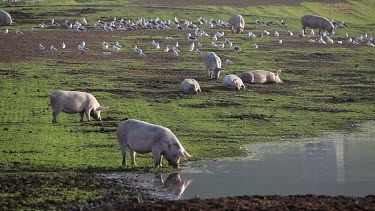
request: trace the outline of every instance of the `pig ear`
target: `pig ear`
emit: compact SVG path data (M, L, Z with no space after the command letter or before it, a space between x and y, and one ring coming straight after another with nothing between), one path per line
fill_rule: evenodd
M110 108L108 107L100 106L95 109L96 111L100 111L106 108Z
M276 73L276 75L280 75L281 73L281 69L279 69Z
M190 157L192 156L185 150L184 149L183 153L185 156Z

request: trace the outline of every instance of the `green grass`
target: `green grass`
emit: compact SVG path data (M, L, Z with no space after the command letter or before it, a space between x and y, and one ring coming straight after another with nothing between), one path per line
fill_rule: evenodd
M4 62L0 64L0 106L1 110L0 127L0 171L3 176L9 173L80 171L153 171L151 154L137 156L138 167L121 168L121 156L115 132L117 124L127 118L138 119L168 127L174 132L191 155L190 161L205 159L221 159L246 156L248 152L241 146L252 142L281 141L299 141L309 137L320 136L331 131L341 131L353 124L375 119L373 104L375 98L374 49L366 46L352 47L348 45L321 46L313 45L296 37L282 39L293 44L288 47L276 46L274 36L244 41L243 35L231 34L228 29L204 29L210 34L219 31L225 31L225 37L240 45L243 51L237 54L228 48L216 50L210 46L211 38L200 38L204 52L215 50L224 62L227 57L236 63L230 66L223 64L226 69L222 75L257 69L273 70L281 68L284 84L248 85L245 91L238 92L222 88L221 81L207 80L204 73L203 57L186 51L189 42L184 37L184 32L173 30L174 41L164 41L164 34L148 35L146 29L142 35L112 34L100 34L101 38L90 46L92 55L101 53L100 46L102 39L112 42L118 41L125 46L119 53L122 57L97 60L92 59L82 60L72 58L68 61L53 57L48 59L36 58L20 62ZM189 7L148 7L136 5L123 1L95 1L96 6L90 1L43 1L43 7L37 3L5 8L26 13L36 18L36 22L49 22L52 17L59 21L86 18L92 23L104 17L108 20L113 16L135 19L139 17L169 19L177 17L194 21L198 16L227 20L232 13L243 13L247 23L245 32L250 30L256 33L265 28L254 24L255 19L272 21L283 18L290 27L270 27L284 33L288 28L296 32L300 29L299 17L307 13L325 15L335 20L348 22L351 27L337 30L336 39L343 39L347 31L353 38L365 32L374 36L374 15L370 9L375 5L372 1L350 1L341 4L327 5L307 1L294 6L278 5L237 8L229 6L203 6L197 11ZM58 89L88 91L95 95L101 104L110 107L102 112L103 124L96 121L80 123L78 114L72 115L60 113L57 124L51 124L52 118L48 95ZM180 57L169 56L168 61L134 58L132 49L135 42L152 58L156 58L157 51L150 46L152 39L171 46L178 40L183 50ZM24 203L42 203L49 200L61 202L63 196L70 196L64 202L78 198L80 202L99 197L88 190L67 188L61 195L37 197ZM185 76L198 78L203 92L197 95L184 95L179 92L179 84ZM94 12L75 17L72 9L95 8ZM31 27L36 27L37 23L17 21L17 28L27 30ZM2 198L18 197L19 192L10 193L0 192ZM72 44L81 38L69 37ZM251 47L255 42L261 47L256 50ZM56 193L55 189L45 190L49 193ZM59 4L58 11L54 10L55 4ZM111 3L120 5L112 8ZM52 32L65 29L51 29ZM46 11L52 14L45 16Z

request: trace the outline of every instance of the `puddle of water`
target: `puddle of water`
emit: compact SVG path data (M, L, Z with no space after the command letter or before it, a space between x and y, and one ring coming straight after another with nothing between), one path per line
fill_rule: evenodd
M172 200L196 198L213 198L230 196L249 195L297 195L305 194L328 195L363 196L375 194L375 148L375 122L365 123L360 133L352 134L342 134L334 133L324 138L319 138L299 143L258 143L245 146L253 153L249 159L236 161L214 161L190 162L183 168L182 172L166 173L160 175L127 173L122 175L118 173L103 175L109 179L135 180L132 184L135 188L145 190L150 198Z
M241 195L285 195L308 194L357 196L365 196L375 193L375 122L365 123L361 133L351 134L342 134L334 133L324 138L316 138L308 142L298 143L258 143L245 146L254 154L249 160L233 161L208 161L191 163L188 168L181 173L181 177L192 181L181 198L185 199L194 198L197 194L201 198L211 198Z

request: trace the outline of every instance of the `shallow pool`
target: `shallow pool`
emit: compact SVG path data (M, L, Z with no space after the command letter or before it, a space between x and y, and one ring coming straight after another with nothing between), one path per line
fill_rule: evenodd
M318 138L296 143L259 143L247 145L247 149L251 152L251 156L242 160L228 161L214 161L188 162L181 172L165 173L160 175L146 174L130 175L137 178L138 183L134 185L150 194L152 198L174 200L196 198L213 198L229 196L250 195L296 195L306 194L329 195L360 196L375 194L375 122L370 122L363 125L360 132L350 134L340 133L333 133L322 138ZM122 176L116 173L112 175L107 175L108 178L121 179L129 179L129 174Z

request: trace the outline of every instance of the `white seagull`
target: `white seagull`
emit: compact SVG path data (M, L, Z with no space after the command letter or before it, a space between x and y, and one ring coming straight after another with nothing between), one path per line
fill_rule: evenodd
M167 47L164 49L164 52L169 52L169 46L165 46Z
M233 50L236 52L240 52L241 51L240 47L238 47L235 43Z
M194 50L195 45L194 42L190 45L189 50L190 52Z
M5 29L4 32L6 34L10 33L9 32L9 29Z
M57 51L57 50L52 44L50 47L51 52L52 51Z
M63 48L61 49L65 49L66 47L65 43L63 42L61 47Z
M227 59L226 60L226 64L234 64L231 60Z
M24 33L22 31L18 30L16 30L16 34L19 35L24 35Z
M258 45L254 43L253 46L254 49L258 49Z
M40 42L39 47L40 50L45 50L45 48Z

